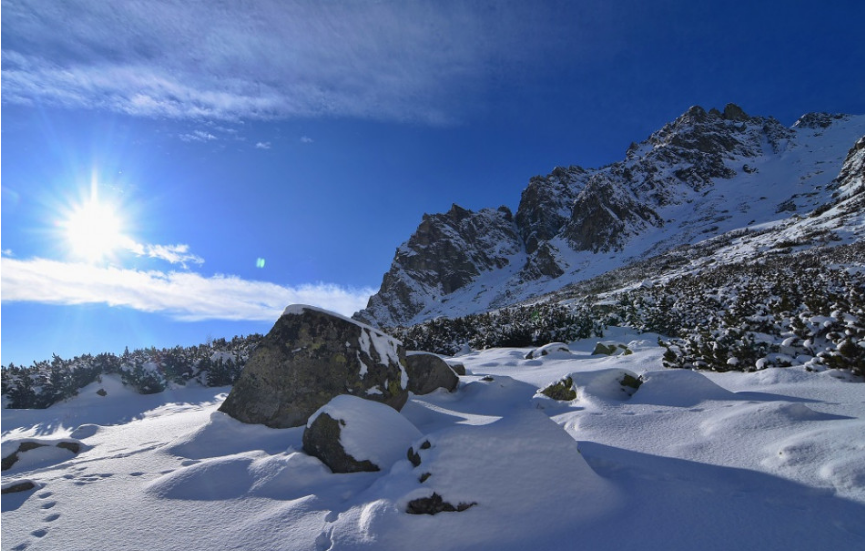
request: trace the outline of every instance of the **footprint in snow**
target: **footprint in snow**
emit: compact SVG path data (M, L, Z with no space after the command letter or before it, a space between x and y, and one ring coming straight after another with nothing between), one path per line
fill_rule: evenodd
M60 514L55 513L50 515L44 518L45 523L46 522L53 522L59 518Z
M47 535L48 530L43 528L41 528L31 532L31 535L37 538L41 538Z

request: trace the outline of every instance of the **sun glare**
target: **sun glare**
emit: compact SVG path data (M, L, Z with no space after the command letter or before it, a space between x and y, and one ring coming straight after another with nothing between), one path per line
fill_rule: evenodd
M71 247L73 254L88 261L98 261L111 254L121 243L121 222L115 209L110 205L92 200L74 209L66 220L65 227L66 237Z

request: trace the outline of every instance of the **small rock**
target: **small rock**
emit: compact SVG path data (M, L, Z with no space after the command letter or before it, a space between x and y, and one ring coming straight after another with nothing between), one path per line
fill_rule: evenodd
M460 503L456 506L444 501L444 499L438 493L433 493L431 497L420 498L410 501L407 507L407 513L416 515L423 514L434 515L443 512L462 512L477 504L476 502L468 503Z
M466 369L463 363L456 361L451 360L446 362L453 371L459 376L466 376Z
M541 393L555 400L562 401L571 401L576 399L577 395L572 378L569 376L560 381L549 386L540 391Z
M27 480L16 483L13 483L9 485L2 488L2 493L3 495L11 493L18 493L32 490L36 488L36 485L32 481Z
M406 368L408 372L408 390L417 395L428 394L439 388L443 388L451 392L458 386L459 380L456 374L446 362L434 354L424 353L411 353L406 356Z

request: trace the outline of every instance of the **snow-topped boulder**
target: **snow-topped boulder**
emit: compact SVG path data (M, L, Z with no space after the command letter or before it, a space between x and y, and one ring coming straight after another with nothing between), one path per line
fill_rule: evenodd
M258 423L277 428L303 426L314 412L339 394L350 394L384 403L399 411L408 398L408 374L405 368L404 350L400 342L375 329L336 314L308 306L295 305L288 308L257 347L220 410L243 422Z
M378 403L348 395L342 395L336 397L310 417L303 435L303 448L305 452L320 459L335 473L343 473L386 470L399 460L404 458L411 444L422 436L419 430L397 411Z

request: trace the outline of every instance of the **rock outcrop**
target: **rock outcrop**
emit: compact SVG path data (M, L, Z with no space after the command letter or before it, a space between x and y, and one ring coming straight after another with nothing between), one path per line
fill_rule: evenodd
M418 315L428 303L438 301L475 281L484 273L502 269L512 264L514 257L522 252L523 246L511 211L505 207L474 212L455 205L445 214L424 215L421 224L409 240L398 248L390 269L384 276L380 291L371 297L366 310L355 315L358 320L385 325L394 325Z
M220 410L243 422L263 424L275 428L302 426L314 412L338 395L349 394L384 403L399 411L408 398L408 380L402 344L379 331L335 314L309 306L295 305L288 308L257 347Z

